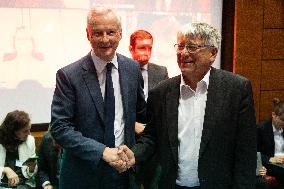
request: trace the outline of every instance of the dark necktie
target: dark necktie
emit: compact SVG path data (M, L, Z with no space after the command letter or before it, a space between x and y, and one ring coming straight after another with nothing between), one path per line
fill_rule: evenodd
M115 109L115 104L114 91L111 73L113 64L111 63L107 63L106 68L107 69L106 74L105 92L104 105L104 121L105 125L104 140L106 146L111 147L115 147L114 125Z

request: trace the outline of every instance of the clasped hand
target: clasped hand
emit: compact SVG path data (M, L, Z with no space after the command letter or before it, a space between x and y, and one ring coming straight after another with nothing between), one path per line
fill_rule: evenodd
M112 148L106 147L103 153L103 155L102 159L107 162L110 166L114 167L117 171L121 173L125 171L131 167L135 164L135 158L133 152L125 145L123 145L116 148Z

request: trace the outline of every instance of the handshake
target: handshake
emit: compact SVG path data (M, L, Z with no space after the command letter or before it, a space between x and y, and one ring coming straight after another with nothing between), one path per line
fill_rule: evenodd
M103 155L102 159L108 163L108 164L114 168L120 173L124 172L135 164L135 160L134 153L125 145L123 145L116 148L112 148L106 147L103 153Z

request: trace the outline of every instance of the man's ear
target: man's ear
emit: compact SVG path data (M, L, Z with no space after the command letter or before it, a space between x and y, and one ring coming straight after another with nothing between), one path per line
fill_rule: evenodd
M216 58L218 53L218 49L214 47L211 49L211 55L210 59L213 63L214 62Z
M120 38L119 40L123 39L122 38L122 32L123 31L119 30L118 34Z
M129 45L129 50L131 54L133 52L133 48L132 45Z
M86 30L87 39L90 41L91 37L89 33L89 31L87 27Z

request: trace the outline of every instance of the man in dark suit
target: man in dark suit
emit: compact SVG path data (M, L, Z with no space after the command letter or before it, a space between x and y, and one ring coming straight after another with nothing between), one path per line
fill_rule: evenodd
M258 151L261 152L262 161L263 165L267 168L268 175L275 176L280 183L284 186L283 176L284 178L284 168L278 167L277 164L284 164L284 134L283 130L284 126L284 102L277 98L273 98L273 104L272 119L259 124L257 127L257 137L258 141L257 143Z
M60 166L60 160L61 148L53 139L49 131L44 134L44 135L41 140L39 151L38 170L36 177L37 184L37 188L50 189L57 189L58 187L59 180Z
M211 67L217 55L221 39L219 32L211 26L205 23L195 23L185 26L177 35L177 44L175 45L177 54L177 61L182 74L162 82L154 89L150 91L147 103L147 125L136 145L132 149L135 156L135 163L139 164L147 160L154 152L158 153L162 172L158 188L167 189L250 189L254 188L256 164L256 132L252 90L250 81L241 76ZM128 154L132 155L131 151L125 148Z
M87 18L87 36L92 48L91 52L76 62L61 69L57 72L56 85L52 105L51 133L56 142L64 148L59 185L60 188L77 189L89 188L96 189L123 189L128 188L128 172L120 174L113 167L117 168L120 172L126 170L131 162L123 152L118 149L121 145L125 144L131 146L135 143L135 136L134 127L135 121L144 122L145 104L143 89L143 79L138 64L132 60L117 53L116 50L122 35L120 20L112 10L98 6L90 11Z
M160 82L164 80L168 79L168 73L166 67L157 65L149 62L151 56L153 43L153 39L152 35L148 32L144 30L138 30L132 33L130 37L130 41L129 50L131 54L133 59L139 63L144 82L144 92L146 100L148 96L148 91L152 89ZM159 177L159 167L157 167L157 160L155 156L152 159L146 162L141 167L140 171L136 171L137 175L136 179L138 187L142 182L145 189L149 189L156 188L157 184L157 180ZM135 122L135 133L139 136L144 131L145 125L141 123Z
M149 98L148 97L148 91L152 89L160 82L166 79L168 79L168 74L167 69L166 67L157 65L149 62L151 56L153 43L153 39L152 35L148 32L144 30L138 30L133 33L132 33L130 37L130 41L129 50L131 54L133 59L139 63L144 82L144 89L145 99ZM141 124L137 124L136 122L135 128L135 132L139 135L143 132L144 128L145 127Z

